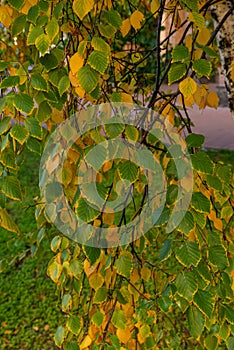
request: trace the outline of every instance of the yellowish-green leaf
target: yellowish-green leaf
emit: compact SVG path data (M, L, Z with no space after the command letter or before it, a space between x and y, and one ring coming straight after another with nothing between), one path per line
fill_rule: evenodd
M94 0L74 0L73 3L73 9L75 13L79 18L81 20L93 9L94 5Z
M180 82L179 87L180 92L184 95L185 98L189 98L191 96L196 92L197 88L197 83L190 77L189 77Z
M96 290L103 286L104 280L103 276L99 273L94 273L90 276L89 281L89 283L91 287L95 290Z
M42 34L36 38L35 43L35 45L40 52L42 56L44 56L48 50L50 46L50 40L49 36L43 33L44 34Z
M1 190L7 197L12 199L15 200L22 200L22 194L19 180L14 176L7 176L3 178L1 182Z
M4 229L11 232L19 233L19 229L17 225L15 223L11 216L10 216L5 208L0 208L0 226Z
M117 271L117 273L127 278L130 278L130 275L132 267L132 255L130 252L126 251L122 251L119 256L115 263Z
M58 21L54 18L52 18L47 25L45 29L46 30L46 34L47 34L51 41L53 41L56 36L57 36L59 32L59 28Z
M88 59L88 63L91 67L97 71L102 74L104 73L108 66L109 59L108 54L100 51L96 51L95 49L90 55Z
M127 321L125 313L121 310L116 309L113 314L111 321L115 327L120 329L124 330L126 329Z
M96 87L98 83L99 75L96 71L91 68L91 67L87 65L85 66L80 68L77 74L77 76L79 84L83 89L86 93L91 93Z

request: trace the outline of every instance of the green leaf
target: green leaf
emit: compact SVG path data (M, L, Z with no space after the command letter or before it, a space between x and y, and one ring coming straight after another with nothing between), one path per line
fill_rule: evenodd
M197 13L199 12L198 1L199 0L180 0L180 2L184 9L184 5L183 7L184 4L189 10L193 12L197 12Z
M0 227L1 227L6 230L12 232L19 233L19 229L17 225L15 223L11 216L10 216L5 208L1 208L0 206Z
M24 123L25 127L27 128L30 133L31 136L40 140L42 139L42 128L38 121L38 120L33 117L26 117Z
M98 289L95 293L93 302L97 304L102 303L106 300L107 296L107 289L104 287L102 287Z
M200 151L195 154L190 155L192 163L194 169L203 173L209 174L213 174L214 168L214 164L206 153L202 151Z
M0 61L0 71L4 71L8 66L9 63L4 60L5 61L1 60Z
M222 270L229 265L227 257L227 253L225 249L222 245L215 245L208 248L209 260L212 265L216 266L220 269Z
M17 10L19 11L24 3L26 1L24 0L8 0L8 3Z
M227 341L227 346L228 350L233 350L234 348L234 337L229 337Z
M19 180L14 176L7 176L1 179L1 190L7 197L12 199L15 200L22 200L22 194Z
M50 39L51 41L52 42L59 33L59 28L58 21L54 18L52 18L47 25L45 29L46 33Z
M112 120L111 120L107 123L105 123L105 130L110 139L116 138L120 135L121 135L124 130L125 126L122 122L122 121L115 118L113 118L113 125L111 122Z
M48 91L48 88L46 80L43 77L43 76L37 73L31 76L31 83L33 88L38 91Z
M177 277L175 283L177 290L178 294L189 302L191 302L197 290L197 284L195 280L194 275L190 272L181 272Z
M217 52L215 51L210 47L204 46L203 49L206 54L211 58L217 58L218 56Z
M179 61L183 61L188 59L189 57L189 51L187 47L183 45L179 45L175 47L172 52L172 57L174 62Z
M160 296L157 301L160 308L163 312L168 313L169 310L172 305L172 303L171 299L167 296Z
M187 211L184 216L182 220L177 228L177 230L181 232L186 235L188 235L192 229L193 229L195 225L194 218L191 212Z
M132 260L133 258L131 253L127 251L122 251L116 261L115 264L117 271L117 273L129 279L132 267Z
M60 326L59 326L56 331L54 338L54 339L56 346L61 347L65 339L66 335L66 329L64 327Z
M216 166L215 173L222 182L225 183L229 184L231 180L232 175L231 168L229 166L225 165L217 164Z
M124 311L120 310L115 310L112 317L111 321L114 326L119 329L125 330L126 329L127 321Z
M30 115L32 112L34 108L34 103L33 99L29 95L21 93L20 93L15 96L13 103L16 109L23 113L27 115Z
M198 290L196 294L194 296L194 300L193 298L194 303L203 314L210 318L213 310L214 302L214 298L209 292L201 290Z
M160 251L159 257L160 261L163 261L169 258L171 254L172 250L171 247L172 249L171 245L172 241L173 240L167 239L164 244Z
M128 160L125 161L121 163L120 164L118 170L119 168L119 172L122 179L125 179L132 183L136 181L138 176L138 168L136 164Z
M108 54L100 51L96 51L96 50L90 54L88 59L88 63L91 67L97 71L102 74L104 73L108 66L109 59Z
M64 94L63 93L67 91L70 86L70 81L68 76L66 75L64 76L63 76L59 82L58 87L59 92L60 96Z
M80 322L80 318L79 316L71 315L68 320L67 325L67 329L68 327L69 331L76 335L78 335L78 334L80 330L81 323Z
M29 133L27 129L22 125L17 123L12 128L10 132L10 135L21 144L23 144L27 139L29 135Z
M227 307L225 307L225 315L226 319L230 324L234 325L234 310L232 305L231 307L229 306Z
M48 119L50 116L52 112L52 110L50 106L47 101L42 101L44 102L40 103L37 114L37 118L40 122L44 122L44 121L48 120Z
M33 6L29 9L27 16L27 20L35 25L36 25L36 22L39 15L39 6L37 5Z
M193 62L193 69L197 74L200 77L204 76L208 78L209 78L212 71L212 64L208 61L205 59L198 59Z
M16 36L24 30L26 25L26 15L22 15L18 17L14 20L14 21L11 28L12 36Z
M116 28L109 24L110 25L100 24L99 23L98 27L101 34L103 36L109 39L113 38L117 30Z
M192 196L192 200L191 204L193 208L199 212L204 213L209 213L210 211L210 202L207 197L205 197L202 193L198 192L194 192Z
M109 24L118 29L120 29L121 23L122 25L122 20L120 15L118 11L114 10L110 10L105 13L106 18Z
M80 68L77 74L78 81L80 85L85 91L87 93L91 93L96 87L98 83L99 75L97 72L87 65L85 66Z
M35 43L36 48L40 51L41 55L44 56L48 50L50 46L50 40L49 36L43 33L44 34L42 34L36 38Z
M76 341L72 341L66 344L64 344L64 350L78 350L80 349L79 346Z
M93 37L91 43L91 44L94 49L95 50L100 51L106 54L109 54L110 50L110 47L102 38L98 37Z
M199 13L195 12L194 12L190 15L192 15L192 20L199 29L202 29L205 25L205 20L204 16Z
M15 169L17 168L15 160L15 155L12 149L6 148L4 151L0 152L0 163L2 163L5 167L13 169Z
M47 71L50 71L55 68L59 66L59 62L57 57L52 53L48 54L46 54L42 57L40 57L40 61Z
M212 188L213 188L218 191L222 191L223 187L223 185L221 181L220 181L218 177L211 175L207 175L206 180L207 185Z
M188 147L192 147L199 148L203 146L205 139L206 138L202 135L198 134L189 134L186 138L186 140L185 138Z
M0 122L0 135L4 134L6 132L10 129L11 125L11 118L9 117L4 117Z
M100 327L102 325L104 318L103 312L102 314L100 311L96 311L94 315L92 317L92 321L96 326Z
M198 265L201 259L201 253L199 249L199 248L195 242L185 242L187 243L183 243L181 247L176 251L176 257L179 262L183 265L187 267L196 266Z
M78 216L83 222L88 223L96 219L99 215L99 210L94 209L91 205L89 205L87 201L85 199L81 198L78 201L77 212Z
M88 245L84 245L83 248L84 252L86 256L90 262L91 265L94 265L96 263L100 256L101 252L102 251L98 248L89 246Z
M204 341L205 347L208 350L216 350L218 346L218 341L217 337L214 336L209 334L205 339Z
M196 339L200 337L204 329L204 317L200 311L198 309L191 305L188 309L187 313L188 319L188 325L190 333Z
M187 70L187 67L185 63L172 63L171 67L168 73L168 81L169 85L170 85L175 82L178 81L182 78L183 78Z
M93 9L94 5L94 1L92 0L74 0L73 3L73 9L75 13L80 19L81 20Z
M4 78L0 86L1 89L9 88L11 87L15 87L19 85L20 80L19 76L11 76Z
M42 146L41 142L40 142L37 140L31 137L30 136L27 140L26 145L29 150L40 155L41 155L42 151L42 147L40 146Z
M29 31L27 38L27 45L35 45L35 42L38 37L44 33L42 28L40 27L35 27L31 25Z

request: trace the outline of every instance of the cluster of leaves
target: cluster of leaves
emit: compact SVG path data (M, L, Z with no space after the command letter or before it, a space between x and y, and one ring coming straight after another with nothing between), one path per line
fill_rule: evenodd
M0 161L1 191L3 196L20 201L24 199L18 176L25 148L40 155L45 141L56 127L74 113L89 105L108 101L115 102L133 102L153 109L161 114L180 131L184 129L191 133L191 123L187 109L195 104L201 108L218 106L218 96L198 80L204 76L209 78L218 59L214 40L218 30L209 27L209 7L214 1L173 0L168 4L164 1L123 1L116 3L109 0L100 1L88 0L61 1L31 0L8 0L0 7L0 18L2 35L0 69L2 78L0 108L2 118L0 123L1 149ZM62 301L61 307L66 316L66 322L58 327L55 337L56 345L67 350L78 349L132 349L189 348L214 350L220 347L232 349L234 344L233 265L233 177L229 167L213 163L205 153L197 150L204 144L203 136L190 134L186 140L193 164L195 184L191 204L185 218L171 234L166 233L165 226L177 199L177 189L178 179L170 153L164 145L146 138L147 145L165 170L168 187L167 200L160 222L143 237L124 247L101 249L79 245L59 235L52 239L51 248L55 254L48 266L48 274L56 284ZM128 213L122 213L121 218L127 221L138 212L146 194L145 178L133 164L121 161L109 161L101 171L100 191L107 197L116 196L117 192L110 193L107 189L116 185L119 179L128 179L134 186L137 206L132 205ZM94 129L71 149L64 171L65 192L78 214L85 205L76 201L76 169L81 155L103 139L103 131ZM116 225L120 220L117 216L90 212L86 207L83 213L93 225ZM9 231L19 233L19 228L3 206L0 210L0 226ZM115 135L116 129L105 130L114 138L122 134L134 142L142 138L141 130L126 127ZM40 231L46 224L43 204L38 200L36 208L36 217ZM155 44L150 48L144 41L144 33L151 30L151 25L156 33ZM170 40L179 29L183 32L175 48L171 49ZM164 16L171 18L171 24L168 30L162 30ZM164 82L176 85L176 91L162 89ZM147 66L149 61L154 62L155 55L155 74ZM188 12L188 18L183 21L181 17L182 10Z

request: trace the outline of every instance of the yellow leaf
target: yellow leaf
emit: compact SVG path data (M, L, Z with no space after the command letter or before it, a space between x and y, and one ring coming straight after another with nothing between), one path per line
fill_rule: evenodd
M206 103L209 107L217 109L219 104L219 99L218 95L214 92L213 91L209 93L207 97Z
M103 224L104 223L108 225L112 225L114 222L115 215L113 211L113 213L109 212L104 212L102 215Z
M189 98L191 95L195 94L195 93L197 89L197 85L195 81L190 77L189 77L180 82L179 87L180 92L184 95L185 98Z
M70 59L70 61L69 61L72 74L75 75L83 65L84 61L84 59L78 54L80 53L75 53Z
M123 344L127 344L127 343L129 340L131 336L131 333L128 327L127 326L125 330L123 330L118 328L116 333L118 338L119 338L119 339Z
M74 0L73 5L73 9L75 13L80 19L81 20L91 11L94 6L94 1L92 0Z
M234 83L234 61L233 59L230 70L232 80Z
M158 0L152 0L151 4L150 5L150 11L153 13L154 17L157 17L158 13L156 12L159 10L160 6L160 4Z
M12 22L12 17L13 11L11 7L7 5L5 6L1 5L0 8L0 22L7 28L9 28Z
M25 1L25 2L21 10L21 14L22 13L27 15L30 8L38 3L38 0L29 0Z
M120 29L123 37L125 37L128 33L130 31L131 27L130 19L128 18L123 21Z
M198 88L193 97L194 97L195 102L199 107L199 109L204 109L206 105L206 98L208 94L208 89L207 85L203 84L199 87Z
M218 230L222 232L223 228L223 224L221 219L217 218L216 214L214 210L212 210L208 216L211 221L213 221L214 227Z
M143 267L141 270L141 275L142 279L143 279L148 282L151 276L151 270L149 268Z
M79 85L79 84L76 74L74 75L73 76L72 71L69 71L69 78L71 83L74 87L78 87Z
M85 94L85 91L79 86L78 85L75 89L75 91L80 98L84 98Z
M121 93L122 101L123 102L129 103L133 103L133 100L131 95L126 93Z
M80 345L80 350L82 350L89 347L91 345L92 341L91 337L88 335L84 338L84 339Z
M210 30L206 28L202 28L204 29L200 30L196 40L198 44L199 43L201 45L206 45L210 37Z
M185 44L188 48L190 53L192 51L193 45L193 40L191 34L190 34L186 36L185 40Z
M145 19L143 14L138 10L134 11L136 12L133 12L130 18L130 22L132 26L133 26L135 30L137 30L141 28L141 22Z
M193 59L196 60L201 58L203 53L203 50L199 48L194 51Z

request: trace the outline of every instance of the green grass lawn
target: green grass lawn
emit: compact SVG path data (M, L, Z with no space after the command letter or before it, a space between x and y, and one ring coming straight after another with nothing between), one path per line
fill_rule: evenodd
M37 232L34 214L35 207L29 207L34 203L33 198L39 194L38 183L38 173L40 158L28 152L25 156L25 161L20 173L21 181L25 191L25 196L26 202L29 208L24 208L25 204L8 201L4 204L11 213L19 226L23 236L19 239L16 234L10 233L4 230L0 229L0 260L7 258L12 263L7 265L0 275L0 349L31 350L51 350L56 348L53 342L53 336L57 326L63 321L63 316L58 307L60 302L56 296L55 285L46 275L46 269L49 261L53 254L50 250L50 241L51 237L45 237L42 242L40 248L34 257L29 254L31 241L30 236ZM234 151L226 151L206 150L213 160L222 162L230 165L234 170ZM24 253L26 250L28 254L24 259L11 260L14 255Z
M26 205L19 202L8 201L3 203L7 208L20 228L21 233L21 237L0 228L0 260L7 258L11 264L6 266L0 276L0 349L31 350L48 350L57 349L53 342L53 336L58 325L62 321L63 316L58 307L59 302L56 292L55 284L47 277L46 272L48 262L53 255L50 249L49 239L44 238L36 255L33 258L30 253L31 243L31 236L37 235L37 227L34 215L35 207L29 205L34 205L33 198L39 194L38 183L38 173L40 158L34 154L25 153L25 160L20 173L20 177L25 195ZM16 260L12 258L18 256Z

